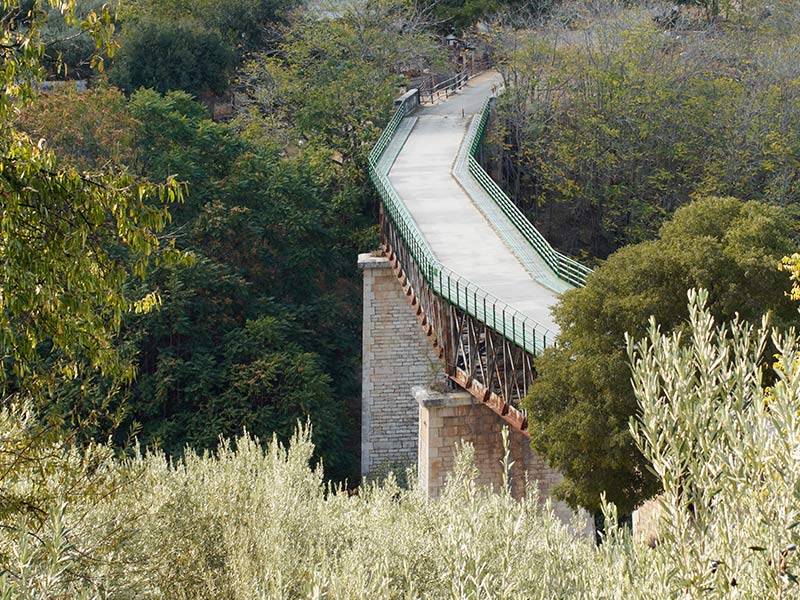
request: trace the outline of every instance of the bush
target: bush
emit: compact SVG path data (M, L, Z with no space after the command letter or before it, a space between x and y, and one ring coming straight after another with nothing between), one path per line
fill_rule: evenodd
M221 94L227 89L229 75L234 63L234 53L217 33L206 30L187 21L169 21L141 20L126 29L121 36L119 53L109 75L112 84L131 92L141 87L150 88L163 92L180 89L196 95L206 92Z
M527 501L478 487L469 446L463 449L441 499L428 501L418 489L401 490L390 475L383 483L364 486L356 496L325 486L321 470L308 467L313 450L308 431L300 431L286 448L274 441L265 448L248 435L221 444L215 455L187 453L182 461L171 463L158 451L117 462L106 456L86 470L100 475L126 471L128 484L102 494L71 495L69 506L54 502L48 521L33 534L22 525L0 529L0 552L7 572L0 582L1 597L84 597L200 599L305 598L453 598L629 598L633 599L797 597L800 490L800 345L795 334L771 334L779 353L771 389L764 389L763 351L770 331L738 322L716 328L703 291L690 294L690 331L685 344L680 334L663 335L652 320L647 340L627 345L642 416L631 425L640 450L647 456L664 489L658 544L652 549L637 543L615 523L615 507L606 505L606 530L600 547L559 522L531 489Z
M55 502L48 521L32 536L23 525L0 529L0 553L7 571L0 583L2 597L86 597L199 599L306 598L454 598L628 598L632 599L798 597L797 521L800 517L800 420L796 408L800 399L800 348L796 335L772 335L779 352L775 386L764 390L762 352L769 332L739 322L717 328L705 304L705 291L690 295L691 330L686 345L679 335L663 336L652 321L648 340L628 344L642 417L632 426L639 448L650 460L664 488L659 544L653 549L634 542L615 522L615 507L606 505L606 531L600 547L569 529L537 500L534 488L522 502L477 486L470 448L464 447L441 499L428 501L418 489L400 490L393 477L365 487L355 496L325 486L321 470L308 468L313 449L307 431L299 432L285 449L274 441L265 448L248 435L221 444L215 455L187 452L183 461L172 463L156 451L121 462L103 458L92 473L128 472L127 485L103 494L73 495L67 507Z
M800 513L800 416L797 409L800 398L800 345L795 330L785 334L768 330L765 318L760 329L739 321L718 327L706 305L708 294L704 290L689 293L690 331L687 336L662 334L652 318L647 338L637 345L628 339L628 351L633 367L633 383L642 413L631 429L639 446L662 485L659 553L673 569L667 578L673 590L682 590L686 597L797 597L800 562L797 546L800 537L796 530ZM763 353L770 338L778 353L772 369L765 369ZM764 387L765 379L775 377L772 387Z

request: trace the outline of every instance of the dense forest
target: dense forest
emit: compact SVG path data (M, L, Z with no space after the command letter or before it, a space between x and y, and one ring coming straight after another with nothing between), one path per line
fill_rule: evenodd
M0 113L0 388L0 598L391 598L798 597L800 347L796 335L800 294L800 93L800 5L699 0L675 6L643 3L471 0L302 2L298 0L73 0L4 0ZM556 519L531 491L524 502L478 488L467 446L441 500L431 503L412 485L402 490L394 476L358 488L358 442L361 299L356 255L377 247L377 199L367 180L367 155L393 111L393 99L419 75L459 70L445 35L472 40L505 78L484 154L488 169L555 247L596 267L585 288L566 293L554 311L562 336L537 362L538 377L526 400L534 448L565 475L561 496L606 518L599 547ZM666 522L652 548L633 540L617 518L659 492Z
M125 315L113 344L137 371L133 382L122 385L98 376L59 396L62 413L80 421L93 407L111 404L114 420L105 419L88 431L95 437L114 433L121 443L132 435L176 455L186 447L214 448L219 437L248 432L287 440L299 419L314 422L314 440L331 478L357 480L358 363L360 359L360 284L354 264L356 254L376 247L377 207L366 179L365 157L379 134L403 78L398 67L421 70L425 65L446 65L444 53L404 4L381 2L351 10L337 19L308 19L291 4L244 2L239 6L147 2L120 6L114 39L118 46L103 75L88 91L65 90L37 96L18 114L17 125L35 139L46 139L58 162L84 171L122 173L142 181L161 182L171 178L182 184L183 202L173 204L159 238L181 252L179 261L152 261L145 275L125 283L131 296L157 292L159 309ZM232 106L223 122L212 120L209 106ZM59 64L45 45L46 65Z

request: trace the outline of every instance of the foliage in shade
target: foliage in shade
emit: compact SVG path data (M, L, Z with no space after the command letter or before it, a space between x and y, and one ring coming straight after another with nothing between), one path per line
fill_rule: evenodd
M565 293L553 311L560 329L559 346L546 350L537 363L538 375L524 404L528 411L533 446L566 477L560 491L572 504L598 510L602 491L626 514L658 490L659 483L649 472L628 431L628 421L638 408L630 383L630 375L623 340L626 331L637 338L644 333L644 325L652 315L666 328L683 328L688 316L683 299L686 288L703 287L709 290L709 308L718 319L757 319L765 311L772 311L775 324L786 325L797 321L797 313L786 294L789 289L787 277L776 269L781 259L797 246L792 237L798 226L782 208L728 198L706 198L677 210L673 219L662 226L659 239L624 248L613 255L589 277L586 287Z
M244 425L257 436L277 432L286 441L296 420L310 418L315 426L315 442L333 477L346 478L354 473L353 451L346 447L353 434L348 408L354 370L343 373L341 366L354 358L358 340L356 326L348 323L356 291L352 282L342 283L341 274L348 272L346 250L335 250L345 232L337 226L338 216L313 170L301 158L287 159L273 143L249 140L230 126L209 121L203 108L181 91L163 95L142 89L131 96L129 108L138 123L133 135L136 154L135 165L151 178L171 173L188 182L189 199L174 212L173 230L179 246L192 251L195 261L191 265L155 270L148 281L163 291L161 311L128 322L126 330L139 353L140 377L129 390L130 419L141 427L141 440L147 443L157 442L170 453L180 453L187 443L197 448L214 446L219 434L234 435Z

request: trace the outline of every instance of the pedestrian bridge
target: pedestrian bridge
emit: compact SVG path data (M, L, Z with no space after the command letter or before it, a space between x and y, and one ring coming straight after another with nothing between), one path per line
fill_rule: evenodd
M590 270L555 250L534 227L481 167L478 157L493 98L502 81L497 73L488 71L470 80L460 91L434 106L419 106L419 96L413 89L397 101L398 109L369 156L370 177L381 197L381 250L411 307L428 344L449 386L467 392L473 403L483 405L527 438L528 422L520 403L535 376L535 357L555 342L559 330L549 311L562 292L583 284ZM375 358L381 335L368 330L366 311L371 310L373 322L380 311L368 308L379 285L365 281L365 370L365 399L375 385L373 374L389 376L390 368L368 364L367 356ZM375 405L367 407L362 424L362 447L374 445L369 439L394 435L388 423L375 428L381 410ZM385 335L390 345L394 339L396 356L387 358L407 369L412 362L397 340L407 332L395 329ZM402 372L389 386L403 386ZM364 475L371 468L362 461ZM400 319L393 313L389 320Z

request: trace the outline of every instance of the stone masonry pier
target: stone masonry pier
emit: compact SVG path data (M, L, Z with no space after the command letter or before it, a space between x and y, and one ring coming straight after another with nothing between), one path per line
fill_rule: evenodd
M358 264L363 274L362 412L361 433L361 477L378 474L391 469L397 472L417 463L418 405L410 390L414 386L430 386L445 381L441 366L386 258L363 254L359 256Z
M438 496L452 467L457 445L464 441L473 445L481 483L501 488L503 451L501 433L504 421L466 392L445 392L446 380L441 366L386 258L362 253L358 263L363 275L362 421L361 472L363 477L382 474L390 469L395 471L417 465L420 483L432 498ZM541 497L548 497L561 476L530 448L528 437L512 429L510 434L512 492L517 496L524 494L526 478L537 481Z
M504 452L501 433L505 422L491 410L466 392L439 393L419 387L413 390L419 409L419 481L430 497L437 497L443 488L447 477L453 467L455 454L459 443L470 443L474 449L475 464L479 473L478 483L501 491L503 483L502 463ZM509 471L512 496L521 497L525 495L527 481L536 482L541 496L545 498L550 496L553 488L561 479L561 475L547 465L546 461L531 449L529 439L518 431L509 429L510 460L514 463Z

